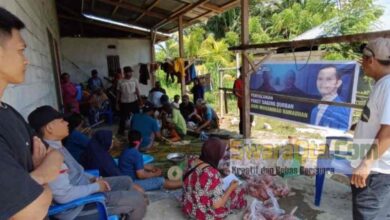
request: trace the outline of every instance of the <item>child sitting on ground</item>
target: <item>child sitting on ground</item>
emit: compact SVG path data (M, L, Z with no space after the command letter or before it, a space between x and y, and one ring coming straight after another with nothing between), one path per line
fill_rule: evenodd
M143 156L139 151L139 147L142 140L140 131L132 130L128 134L129 148L124 150L121 155L119 159L119 168L123 174L130 176L136 184L140 185L145 191L156 190L163 188L168 189L179 189L182 185L182 181L173 181L165 179L161 176L162 172L160 168L155 167L151 165L144 165L143 160Z

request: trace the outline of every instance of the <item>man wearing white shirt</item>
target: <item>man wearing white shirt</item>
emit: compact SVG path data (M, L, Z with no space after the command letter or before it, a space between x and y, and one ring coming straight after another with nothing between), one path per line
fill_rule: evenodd
M140 100L140 95L138 81L132 77L133 71L130 66L127 66L123 68L124 70L125 78L119 81L117 87L117 100L119 105L120 115L120 119L118 131L118 134L123 136L125 128L125 123L132 112L134 114L139 112L139 105L138 100Z
M363 51L362 66L365 74L375 80L375 84L364 109L360 120L357 125L354 136L354 144L361 144L354 148L360 150L355 153L356 158L350 163L354 168L351 180L351 184L353 199L353 219L375 219L382 209L389 208L384 206L386 200L390 195L390 92L390 39L386 38L379 38L369 42L365 47ZM363 142L370 146L366 154L364 150L366 146L362 145Z

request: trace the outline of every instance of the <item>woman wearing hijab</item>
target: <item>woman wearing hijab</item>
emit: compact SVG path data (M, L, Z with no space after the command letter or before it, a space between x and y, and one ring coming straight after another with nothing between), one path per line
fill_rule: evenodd
M113 159L108 151L111 149L112 145L113 135L112 131L108 130L100 130L96 131L88 145L86 151L82 154L81 159L81 163L85 169L99 169L100 175L104 177L117 176L121 176L122 174L116 165Z
M70 75L67 73L62 73L61 76L61 88L63 99L65 113L71 113L73 112L80 113L79 106L79 104L77 100L77 93L78 91L75 85L75 84L70 81Z
M75 159L79 162L80 162L80 158L82 154L87 148L90 141L90 137L86 134L91 130L89 129L84 128L84 120L82 115L78 113L73 113L69 116L64 119L68 122L69 132L69 136L67 137L63 140L63 144Z
M195 219L222 219L226 217L232 209L241 209L245 207L247 203L244 198L245 190L238 188L238 184L236 181L232 181L229 187L224 192L223 187L223 179L217 168L219 162L224 155L226 146L217 138L211 138L206 141L202 147L201 154L198 159L192 158L189 161L189 169L183 177L183 184L182 211L189 217Z

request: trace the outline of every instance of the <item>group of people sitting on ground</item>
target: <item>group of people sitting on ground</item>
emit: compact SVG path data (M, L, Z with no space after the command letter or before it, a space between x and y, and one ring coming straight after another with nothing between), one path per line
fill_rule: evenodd
M148 97L141 97L137 81L132 78L132 70L130 68L125 71L125 80L119 81L118 86L118 107L121 113L118 131L118 135L123 136L127 123L130 130L137 129L141 134L143 139L140 146L141 151L148 149L152 146L155 139L166 138L172 141L180 141L186 135L188 130L192 130L197 133L207 129L214 129L219 127L218 117L214 110L203 99L199 98L195 104L189 101L189 95L184 95L180 104L180 95L175 95L173 101L171 102L164 88L162 88L160 82L156 82L154 87L150 90Z
M219 121L217 115L210 105L208 105L204 99L204 89L198 78L194 80L194 87L190 90L195 101L191 102L188 95L184 95L180 104L180 95L175 95L171 103L165 89L161 85L158 80L147 96L141 96L139 85L139 81L133 77L133 69L129 66L125 66L122 71L118 69L118 73L111 82L112 86L106 90L97 70L91 70L91 76L87 83L86 89L81 85L77 85L71 82L69 73L63 73L61 76L61 86L64 104L64 109L66 113L79 113L88 118L87 124L93 127L105 120L112 123L115 112L119 114L119 124L117 134L120 136L125 136L124 130L137 127L141 133L143 138L141 145L141 149L147 149L153 144L153 140L162 136L173 141L179 141L186 135L188 130L193 130L196 134L204 130L219 128Z

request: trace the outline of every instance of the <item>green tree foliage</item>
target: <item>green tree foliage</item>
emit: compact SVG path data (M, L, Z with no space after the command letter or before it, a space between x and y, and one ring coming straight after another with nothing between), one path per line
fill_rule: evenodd
M290 39L312 28L333 17L335 14L336 9L334 4L330 1L318 0L313 0L309 1L283 1L275 10L281 12L275 13L271 16L271 23L267 28L272 38L277 40L284 39Z
M204 28L209 33L213 33L216 39L219 39L224 38L226 33L230 31L235 31L239 30L240 24L240 10L239 8L235 8L225 12L219 15L213 17L207 21L207 23Z
M198 57L200 48L201 48L202 42L204 41L206 32L205 29L199 26L195 26L186 30L184 38L184 44L186 57L194 58Z
M317 26L322 27L325 36L341 35L365 32L369 30L370 25L384 12L374 4L373 0L261 0L250 0L250 12L249 27L250 43L263 43L290 40L299 35ZM214 83L217 83L216 76L218 67L230 67L234 66L234 55L228 51L228 47L240 44L240 8L235 8L210 19L205 23L196 25L192 27L185 29L184 38L185 56L188 58L197 58L202 60L202 65L207 68L207 72L211 73ZM359 55L359 44L334 44L330 45L322 45L320 49L325 50L326 54L325 59L332 60L358 59ZM178 40L176 35L174 38L165 42L157 47L156 57L159 62L167 58L173 58L178 57Z
M251 17L249 20L249 24L250 42L255 44L256 43L262 43L269 42L271 39L269 35L267 33L263 28L258 17Z
M178 40L177 37L173 37L173 38L161 43L157 44L156 47L157 52L156 55L156 60L159 61L163 61L166 59L172 59L176 57L178 57L179 53L178 50L179 50L178 43L177 44Z

